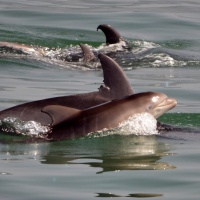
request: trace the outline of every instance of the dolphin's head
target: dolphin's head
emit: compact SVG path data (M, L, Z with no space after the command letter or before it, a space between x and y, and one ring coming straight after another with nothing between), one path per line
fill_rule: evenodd
M169 98L164 94L163 93L155 92L141 92L143 93L139 93L131 95L126 99L129 99L131 103L131 105L129 103L129 106L134 106L133 107L135 113L139 113L146 112L151 114L155 117L153 118L157 118L163 114L170 110L176 106L177 102L175 99ZM130 108L130 112L133 112L132 108L131 110ZM125 101L127 100L125 99L124 99Z
M175 99L169 98L164 94L163 93L153 92L147 92L146 96L147 95L148 96L145 101L146 101L146 110L156 118L157 118L163 114L170 110L176 106L177 102Z

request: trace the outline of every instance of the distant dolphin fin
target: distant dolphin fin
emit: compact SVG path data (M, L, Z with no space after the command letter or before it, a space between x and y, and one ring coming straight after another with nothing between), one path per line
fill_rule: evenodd
M95 61L93 62L97 61L97 59L93 53L89 48L88 46L84 44L80 44L81 50L82 48L83 56L83 60L84 62L91 61Z
M114 60L107 56L103 54L99 54L98 57L100 60L104 74L104 79L105 87L103 86L100 87L100 92L102 89L102 92L104 88L108 88L106 89L110 91L107 93L111 96L109 96L110 99L121 98L121 97L130 95L134 93L133 89L128 79L128 78L122 69Z
M72 108L70 107L55 105L51 105L47 106L46 105L43 109L42 107L42 112L46 113L50 116L52 120L52 124L50 125L54 126L59 124L65 121L70 120L79 115L81 111L82 110Z
M122 38L119 32L114 29L114 28L109 25L105 24L102 24L97 27L97 32L99 29L102 30L104 32L106 39L106 43L108 44L112 44L119 43Z

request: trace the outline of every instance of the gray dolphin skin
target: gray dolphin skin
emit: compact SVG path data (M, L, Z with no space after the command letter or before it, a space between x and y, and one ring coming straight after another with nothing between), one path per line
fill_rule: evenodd
M81 49L83 53L83 61L86 62L91 61L96 62L97 60L96 56L94 54L87 45L83 44L80 44Z
M32 120L41 123L42 125L46 125L52 123L51 118L47 113L41 112L42 108L49 105L53 105L66 106L78 109L84 109L101 104L114 99L123 97L134 93L131 85L126 75L117 63L113 60L107 56L99 53L99 58L101 63L104 75L104 85L100 85L99 91L68 96L64 96L46 99L30 102L23 104L1 111L0 112L0 120L1 120L7 117L15 117L21 120L26 121Z
M122 39L122 38L119 32L109 25L105 24L102 24L97 27L97 32L99 29L102 30L105 35L106 39L106 43L109 45L110 44L114 44L119 43Z
M42 111L46 113L50 116L52 120L51 125L52 131L48 135L48 140L57 140L72 139L83 136L93 132L100 131L104 129L112 129L118 127L119 124L127 119L137 113L141 113L146 112L152 114L156 118L163 114L169 110L176 106L177 103L175 99L168 98L165 94L154 92L145 92L143 93L139 93L127 96L127 97L115 100L83 110L76 109L57 105L50 105L43 108Z

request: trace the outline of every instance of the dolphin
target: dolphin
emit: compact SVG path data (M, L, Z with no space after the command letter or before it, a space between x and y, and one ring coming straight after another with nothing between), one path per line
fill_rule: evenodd
M94 61L92 62L97 61L96 57L93 53L97 52L98 54L99 50L94 50L93 48L93 52L88 49L86 45L80 45L81 49L84 52L78 51L74 52L74 49L63 49L59 51L59 53L55 50L55 55L51 54L50 58L48 52L50 51L46 48L34 46L16 43L12 42L8 42L0 41L0 52L3 52L3 54L0 54L0 57L4 57L9 56L13 53L17 55L24 56L30 55L32 59L33 58L36 57L41 59L48 58L52 59L52 58L69 62L78 62L80 58L83 58L83 62L88 61L88 59ZM103 31L106 37L106 43L107 45L119 43L123 41L124 42L125 41L121 36L119 32L109 25L105 24L100 24L97 28L98 31L99 29ZM122 43L123 46L126 46L125 43ZM84 53L87 52L86 54Z
M111 44L115 44L120 42L120 41L124 40L118 31L109 25L105 24L100 24L97 28L97 32L99 29L102 30L105 35L106 39L106 43L107 45Z
M14 117L24 121L29 121L29 120L38 122L44 125L52 123L51 117L47 114L41 111L43 107L50 105L68 106L77 109L84 109L104 103L111 100L133 94L134 92L130 83L126 75L118 64L113 60L107 56L99 53L99 58L102 66L104 79L104 84L100 86L99 90L94 92L80 94L74 95L57 97L40 100L35 101L15 106L16 107L9 108L0 112L0 120L9 117Z
M32 53L39 54L43 54L42 49L38 48L34 48L33 46L29 45L21 44L12 42L8 42L0 41L0 48L5 50L6 51L14 52L20 54L34 54ZM97 28L97 32L99 29L102 30L104 32L106 39L106 43L107 45L111 44L115 44L121 42L119 41L124 41L124 40L118 31L109 25L105 24L100 24ZM81 48L83 51L82 47Z
M88 46L84 44L80 44L81 49L83 53L83 61L86 62L90 61L95 62L97 62L97 59L93 52L92 52Z
M44 51L42 49L33 47L31 46L17 43L7 42L1 42L0 40L0 52L6 53L4 52L13 53L14 53L18 55L25 56L29 55L43 57L49 57L47 56L46 56ZM69 56L71 57L69 58L65 56L67 55L63 56L60 55L56 57L62 60L65 60L69 62L77 62L82 58L84 63L90 61L95 62L97 61L97 57L94 54L89 48L88 46L84 44L81 44L79 45L82 51L83 52L79 52ZM1 56L5 57L4 53L3 55L0 55L1 58ZM71 58L72 57L74 58Z
M72 139L83 136L88 135L86 134L91 133L105 129L112 129L118 127L119 124L127 119L137 113L142 113L146 112L152 115L157 118L169 110L175 107L177 103L175 99L169 98L164 94L156 92L144 92L130 95L126 97L108 102L92 107L82 110L64 106L56 105L49 105L44 107L41 111L49 115L52 121L50 125L51 130L47 138L49 140L57 140Z

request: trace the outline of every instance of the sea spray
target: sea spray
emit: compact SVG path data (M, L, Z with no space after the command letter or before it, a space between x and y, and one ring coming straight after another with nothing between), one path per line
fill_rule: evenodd
M21 135L31 136L32 137L45 138L50 131L50 128L47 126L43 126L39 123L34 121L23 121L17 118L13 117L8 117L0 121L0 130L4 132L16 134Z
M143 136L158 135L159 133L157 129L157 120L150 114L145 112L143 113L139 113L135 114L119 124L119 126L113 129L105 129L98 131L97 131L94 133L90 133L89 132L88 137L94 138L95 137L101 137L111 135L132 135Z

